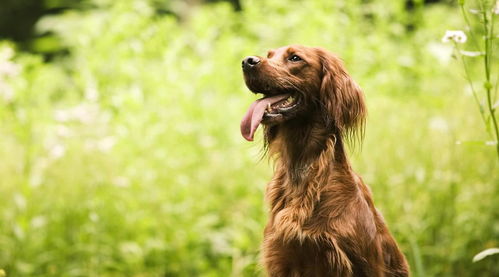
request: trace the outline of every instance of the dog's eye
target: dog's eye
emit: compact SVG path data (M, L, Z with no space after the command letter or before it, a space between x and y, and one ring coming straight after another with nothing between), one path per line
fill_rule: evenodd
M296 55L292 55L287 59L290 61L291 61L295 62L303 60L298 56Z

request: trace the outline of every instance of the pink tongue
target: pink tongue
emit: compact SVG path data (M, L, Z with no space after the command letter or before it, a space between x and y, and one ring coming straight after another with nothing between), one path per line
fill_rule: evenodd
M289 97L289 93L275 96L259 99L252 103L250 107L245 115L242 120L240 125L241 133L244 138L249 141L253 141L254 132L255 132L259 125L262 120L265 110L269 104L271 105Z

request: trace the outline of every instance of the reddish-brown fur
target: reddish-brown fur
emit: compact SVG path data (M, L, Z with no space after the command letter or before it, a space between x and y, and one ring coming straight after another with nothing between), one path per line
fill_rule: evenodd
M269 276L409 276L407 262L387 228L382 217L374 206L370 190L352 169L344 145L345 140L358 141L362 135L366 112L363 93L347 73L340 59L323 49L293 45L270 51L267 57L258 57L261 61L259 69L245 74L246 83L251 90L269 95L274 91L292 90L301 98L301 104L297 111L273 124L263 122L266 145L271 156L275 158L275 173L266 190L266 197L270 206L269 220L264 232L263 253L263 263ZM295 54L299 55L304 61L291 62L288 57Z

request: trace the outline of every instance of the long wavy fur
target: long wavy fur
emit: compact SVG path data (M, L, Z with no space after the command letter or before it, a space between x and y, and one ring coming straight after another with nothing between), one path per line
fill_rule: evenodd
M289 89L299 94L305 110L294 117L277 125L265 126L263 153L274 159L274 175L266 190L266 199L270 206L269 220L265 229L262 250L263 263L270 277L305 276L397 276L404 277L409 275L406 260L389 232L380 214L375 209L370 190L351 168L345 148L345 142L355 145L360 145L364 136L367 111L363 94L360 88L348 74L339 58L323 49L293 46L307 55L307 75L291 74L284 67L282 62L269 63L263 57L258 77L246 76L252 82L264 82L266 86L276 82L276 86ZM284 48L283 55L290 52ZM283 60L287 57L273 57Z

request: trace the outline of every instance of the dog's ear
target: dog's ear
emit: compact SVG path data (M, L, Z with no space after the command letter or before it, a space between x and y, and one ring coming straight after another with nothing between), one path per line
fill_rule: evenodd
M349 75L345 69L343 63L339 58L325 50L318 48L317 50L322 66L322 81L320 91L320 99L323 104L326 111L331 118L330 121L339 132L348 139L357 140L361 141L364 133L364 125L367 112L363 93L361 89Z

